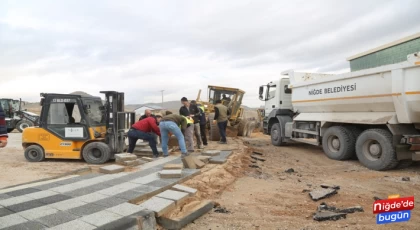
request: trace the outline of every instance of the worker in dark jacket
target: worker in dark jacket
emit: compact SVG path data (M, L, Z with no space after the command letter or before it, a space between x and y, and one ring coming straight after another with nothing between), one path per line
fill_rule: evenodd
M198 109L199 107L200 113L200 132L202 141L204 146L207 146L208 144L206 134L206 124L207 122L204 108L205 107L200 104L197 104ZM193 101L190 102L193 103ZM195 104L195 101L194 102Z
M7 141L8 137L7 128L5 117L5 114L3 109L0 103L0 148L6 147L7 145Z
M228 109L225 105L223 105L221 100L217 100L216 103L215 108L215 114L213 122L214 124L217 123L219 130L219 134L220 132L221 140L217 143L222 144L227 144L226 135L226 131L228 119L228 117L230 114L230 113Z
M187 156L188 154L186 147L184 136L185 131L186 133L187 125L187 121L183 116L175 114L173 114L169 111L166 111L166 116L163 117L160 122L159 126L161 134L162 140L162 149L164 157L168 157L168 149L169 133L173 134L176 136L182 155L183 156Z
M133 125L132 126L127 135L128 135L129 143L128 153L133 153L137 140L140 139L144 140L149 142L149 146L151 147L154 157L155 158L157 158L159 154L157 148L157 144L155 138L151 133L152 132L156 134L157 136L161 136L160 130L157 124L161 121L162 115L160 114L156 114L155 117L149 117L141 120L137 122Z
M186 131L185 137L187 142L187 147L189 151L190 152L194 152L194 140L193 135L195 135L197 142L197 146L200 150L201 149L203 148L201 140L200 127L200 119L199 121L200 116L200 112L197 106L189 103L188 99L184 97L180 100L183 105L180 109L179 114L185 117L193 118L193 123L194 123L193 127L189 127Z

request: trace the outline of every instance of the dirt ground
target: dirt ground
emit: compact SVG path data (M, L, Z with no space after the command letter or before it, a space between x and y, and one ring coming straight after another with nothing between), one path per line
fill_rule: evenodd
M214 210L188 225L185 229L191 230L204 229L304 229L418 229L420 210L413 208L410 222L376 226L376 218L372 211L373 197L387 198L388 194L399 194L403 197L420 195L419 177L420 169L418 165L406 169L383 172L372 171L365 168L356 161L347 161L341 162L328 159L323 153L321 148L296 143L286 147L276 147L271 145L269 137L258 133L251 138L243 139L238 138L230 142L230 146L237 148L226 164L217 166L207 165L202 173L183 184L200 190L196 197L189 200L190 204L173 212L170 216L175 217L186 211L201 200L209 199L215 201L229 213L218 213ZM359 205L364 208L364 212L348 214L346 219L318 222L311 219L321 201L339 208L344 208ZM336 195L316 202L311 200L306 190L319 188L320 184L339 185L340 189ZM258 150L264 153L265 162L258 162L261 169L249 168L252 149ZM292 167L295 172L290 174L284 171ZM410 181L402 181L402 177L410 177Z

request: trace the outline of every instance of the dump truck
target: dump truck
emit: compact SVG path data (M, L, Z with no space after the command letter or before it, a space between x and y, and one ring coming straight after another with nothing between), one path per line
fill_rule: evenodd
M406 167L414 161L420 161L420 52L407 55L407 60L403 62L336 75L332 74L308 73L296 72L292 70L284 71L280 79L259 87L259 98L265 102L263 127L264 133L270 135L272 144L276 146L282 146L291 142L299 142L323 147L324 154L331 159L338 160L347 160L357 157L361 164L370 169L380 171Z

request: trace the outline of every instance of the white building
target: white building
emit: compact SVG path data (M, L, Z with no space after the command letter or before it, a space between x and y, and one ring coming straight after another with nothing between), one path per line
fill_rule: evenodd
M163 108L159 106L153 105L144 105L134 110L136 115L136 117L138 117L142 115L144 115L145 111L146 110L148 109L152 111L152 113L161 111L162 109L163 111Z

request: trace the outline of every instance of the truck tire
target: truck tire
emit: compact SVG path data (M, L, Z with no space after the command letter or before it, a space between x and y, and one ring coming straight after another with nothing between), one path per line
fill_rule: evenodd
M30 162L40 162L44 160L45 158L45 153L42 147L41 147L37 145L30 145L25 149L24 154L25 158Z
M369 169L379 171L383 171L395 168L399 164L396 155L396 151L392 143L393 142L392 135L389 131L381 129L368 129L361 134L358 138L356 144L356 153L360 163Z
M404 169L410 167L413 163L413 161L409 159L405 160L400 160L395 168L396 169Z
M242 119L239 124L238 127L238 136L244 136L244 138L247 134L248 130L248 121L246 119Z
M16 125L16 129L20 132L22 133L25 128L34 126L34 123L32 121L26 120L23 120L19 121Z
M88 144L83 148L82 152L83 158L87 163L92 164L102 164L106 162L110 159L111 155L111 150L108 145L102 142L92 142Z
M274 123L271 129L271 141L274 146L284 146L286 143L282 135L281 127L279 123Z
M340 126L334 126L327 129L322 138L322 145L324 152L328 158L341 161L351 159L355 154L355 138L353 138L352 132L348 129L344 127Z
M348 125L350 126L346 126L344 127L351 131L351 133L353 137L354 145L354 150L355 148L355 144L357 140L357 139L363 131L363 130L358 127L354 126L352 126ZM357 160L357 154L352 154L354 155L350 158L353 160Z
M210 141L220 141L220 136L219 129L217 125L218 124L213 124L214 117L214 113L210 113L208 117L209 119L209 137Z

